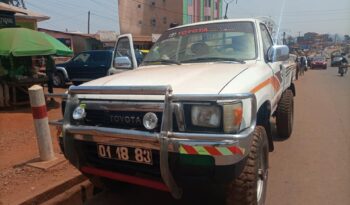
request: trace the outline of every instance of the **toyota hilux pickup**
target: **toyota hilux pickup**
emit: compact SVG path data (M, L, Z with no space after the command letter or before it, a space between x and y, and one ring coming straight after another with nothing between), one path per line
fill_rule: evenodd
M139 185L169 192L177 199L200 188L221 192L225 204L264 204L268 177L268 155L273 149L270 119L275 118L278 137L287 138L291 135L293 124L293 100L296 91L293 83L295 72L294 66L285 66L289 56L289 47L282 45L275 45L265 24L257 19L229 19L203 22L180 26L166 30L154 45L140 66L137 66L131 34L120 35L116 44L113 60L114 66L128 71L94 80L78 86L71 86L67 92L60 137L61 147L66 158L98 187L109 187L115 181Z

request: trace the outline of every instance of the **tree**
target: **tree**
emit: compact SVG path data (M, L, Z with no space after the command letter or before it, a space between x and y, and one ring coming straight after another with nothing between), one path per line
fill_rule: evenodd
M350 36L348 35L344 35L344 41L349 42L350 42Z

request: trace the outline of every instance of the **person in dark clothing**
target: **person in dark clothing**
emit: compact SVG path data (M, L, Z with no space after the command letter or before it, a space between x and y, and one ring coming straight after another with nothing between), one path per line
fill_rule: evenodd
M298 57L299 59L298 55L295 60L296 68L296 80L298 80L300 67Z
M53 56L45 56L46 64L46 74L48 78L48 91L49 93L53 93L53 75L56 69L55 63L53 58L51 57Z
M51 94L53 93L53 76L56 71L56 67L54 59L53 60L52 56L45 56L46 74L48 78L47 87L48 85L48 93ZM53 99L55 98L51 98L49 102L48 101L48 106L52 106L53 107L57 106L57 102Z
M343 66L345 70L344 71L345 75L347 73L348 69L348 61L346 57L345 53L341 53L342 59L340 62L341 64L341 66Z

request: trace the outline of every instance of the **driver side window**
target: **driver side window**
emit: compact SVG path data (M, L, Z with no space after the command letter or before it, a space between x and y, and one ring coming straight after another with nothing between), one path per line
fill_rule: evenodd
M74 62L77 63L87 63L90 57L90 54L86 53L82 53L80 54L73 59Z
M261 24L260 23L260 27L262 38L263 46L264 56L266 60L266 58L268 49L273 45L273 43L269 33L268 30L265 25Z

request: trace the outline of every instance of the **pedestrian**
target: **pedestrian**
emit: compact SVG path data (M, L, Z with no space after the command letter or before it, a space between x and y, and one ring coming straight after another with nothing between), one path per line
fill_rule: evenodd
M298 80L300 68L298 58L300 57L296 56L295 60L296 68L296 80Z
M306 63L305 56L301 56L300 59L300 76L304 75L305 67L306 67Z
M48 92L49 94L53 94L53 76L56 71L56 67L54 59L53 60L52 56L48 55L49 56L45 56L46 74L48 78L47 87L48 85ZM49 102L48 101L48 106L51 107L56 107L58 103L53 99L55 98L51 98Z

